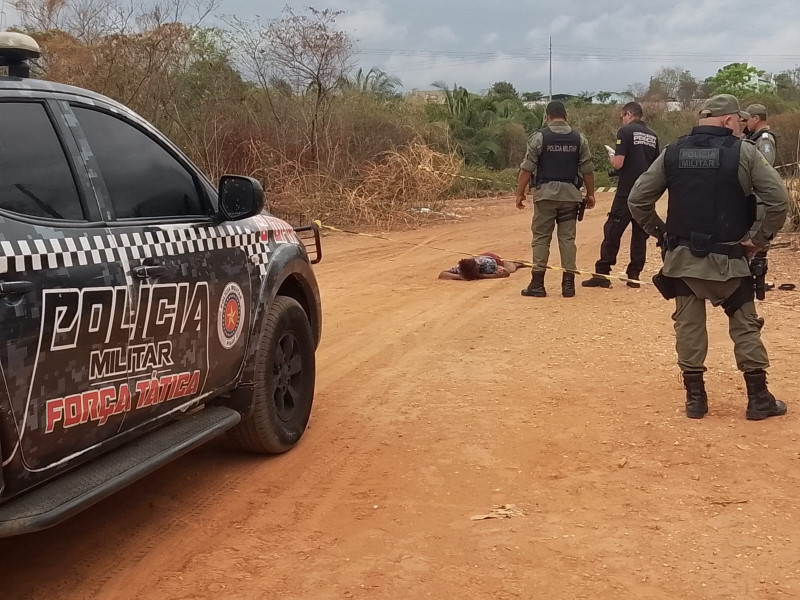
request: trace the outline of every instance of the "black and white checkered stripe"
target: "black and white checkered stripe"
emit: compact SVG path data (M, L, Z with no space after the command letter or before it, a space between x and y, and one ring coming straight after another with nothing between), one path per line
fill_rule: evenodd
M213 227L198 227L170 226L129 233L119 233L87 234L77 237L24 240L0 241L0 273L34 271L112 262L124 263L179 254L206 252L228 248L239 248L243 250L252 264L258 267L261 277L266 275L270 249L261 231L253 231L237 225L222 225Z

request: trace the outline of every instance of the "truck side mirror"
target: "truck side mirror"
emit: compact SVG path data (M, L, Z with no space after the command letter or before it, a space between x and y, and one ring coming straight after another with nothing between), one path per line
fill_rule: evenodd
M244 219L261 213L265 205L265 196L261 184L255 179L250 177L234 175L223 175L220 180L219 189L219 208L226 220L233 221Z

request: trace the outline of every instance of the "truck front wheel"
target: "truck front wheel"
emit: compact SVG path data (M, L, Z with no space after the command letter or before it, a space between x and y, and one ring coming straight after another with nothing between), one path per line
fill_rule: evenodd
M270 309L256 358L256 381L252 413L233 430L233 436L241 447L252 452L279 454L288 451L299 441L305 430L311 413L315 384L315 348L313 335L307 315L300 304L290 297L277 296Z

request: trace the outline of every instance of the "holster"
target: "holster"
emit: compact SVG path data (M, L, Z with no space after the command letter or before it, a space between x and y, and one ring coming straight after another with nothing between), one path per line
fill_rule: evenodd
M691 232L689 249L692 255L699 258L703 258L707 256L711 253L713 244L711 234L704 234L696 232Z
M766 256L766 252L759 252L749 261L753 282L755 297L761 300L765 299L766 284L765 277L768 270L768 260Z
M690 296L694 294L686 283L681 279L665 276L662 269L652 278L653 284L665 299L670 300L679 296Z
M755 291L752 279L749 277L742 278L739 286L734 293L722 302L721 305L728 317L732 317L743 305L754 300L755 296Z
M588 200L587 198L583 198L581 203L579 206L577 216L577 221L580 222L583 220Z

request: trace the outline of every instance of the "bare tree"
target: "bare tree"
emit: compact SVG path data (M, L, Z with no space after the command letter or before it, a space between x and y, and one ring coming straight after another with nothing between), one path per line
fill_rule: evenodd
M632 95L634 100L639 101L643 100L647 96L648 92L648 86L644 84L638 82L629 86L628 90L627 88L628 93Z
M238 67L245 78L258 84L264 93L271 113L277 122L281 124L281 119L276 110L272 95L272 91L275 86L276 73L272 62L268 24L263 23L259 17L254 23L235 17L227 18L227 23L233 37L234 57Z
M320 139L331 104L333 93L339 82L351 69L353 42L347 33L336 29L336 20L343 12L328 9L322 10L307 8L307 14L298 14L292 8L287 7L283 18L271 22L268 27L269 53L275 69L274 75L288 83L296 94L304 96L310 94L312 98L312 109L309 121L309 135L310 149L314 163L319 165Z
M152 0L145 2L130 0L15 0L15 6L21 17L23 25L35 35L43 46L43 58L38 62L41 77L89 88L117 99L148 115L156 122L174 90L175 74L184 71L191 58L188 48L192 37L208 14L215 8L217 0Z
M105 36L128 32L131 28L131 21L136 11L133 2L126 4L120 0L14 0L13 5L21 17L24 27L37 31L62 31L85 43L93 42Z
M683 69L679 67L662 67L650 80L649 89L647 95L649 100L672 101L681 101L686 107L690 104L699 86L699 84L688 70Z

